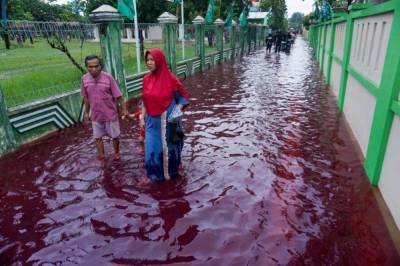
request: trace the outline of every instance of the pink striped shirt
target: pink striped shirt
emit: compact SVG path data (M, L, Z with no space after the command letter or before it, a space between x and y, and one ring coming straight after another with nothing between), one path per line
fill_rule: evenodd
M122 95L113 77L108 73L102 71L95 80L90 74L91 73L86 73L81 80L81 96L87 98L90 104L92 116L92 121L112 121L118 118L118 114L116 102L116 99Z

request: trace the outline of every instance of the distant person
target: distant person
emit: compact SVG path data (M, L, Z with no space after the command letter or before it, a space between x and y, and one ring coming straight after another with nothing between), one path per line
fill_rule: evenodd
M282 39L282 35L279 31L275 36L275 53L279 53L281 51Z
M120 150L119 143L120 129L118 111L116 103L118 103L123 118L128 115L125 102L116 82L112 76L102 70L102 63L100 58L96 55L90 55L85 58L85 64L88 71L81 79L81 94L84 100L84 121L88 121L91 120L92 124L93 134L96 145L98 162L104 163L105 157L103 138L105 135L109 136L112 140L114 151L113 160L120 160Z
M265 42L266 44L266 48L269 55L271 53L271 49L273 44L273 39L272 34L268 34L268 37L267 35Z
M154 48L147 51L145 55L145 60L150 73L143 78L143 89L142 98L144 106L142 112L143 116L141 124L145 129L145 165L147 173L147 177L140 181L140 185L148 184L151 180L156 181L162 181L179 176L178 170L181 166L181 154L183 145L182 110L188 103L189 94L179 80L168 68L165 56L161 49Z

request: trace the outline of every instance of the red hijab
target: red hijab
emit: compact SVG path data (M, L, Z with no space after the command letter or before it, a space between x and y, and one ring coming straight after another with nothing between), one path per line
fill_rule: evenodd
M147 113L152 116L161 115L169 106L174 98L177 91L181 94L181 96L187 99L189 98L189 94L175 75L172 74L167 65L165 56L161 49L154 48L147 51L145 59L150 53L155 61L156 69L145 76L143 80L143 85L142 98Z

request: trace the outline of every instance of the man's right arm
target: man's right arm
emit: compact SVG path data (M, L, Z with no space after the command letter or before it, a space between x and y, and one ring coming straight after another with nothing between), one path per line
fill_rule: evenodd
M90 103L89 101L87 92L84 85L84 77L81 78L80 93L83 98L84 104L84 118L83 116L84 121L89 121L90 119Z

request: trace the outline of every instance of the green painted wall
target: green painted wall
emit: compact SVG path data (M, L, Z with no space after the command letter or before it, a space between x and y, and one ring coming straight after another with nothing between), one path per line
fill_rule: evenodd
M336 15L332 22L332 32L329 50L328 65L327 82L330 83L332 67L332 58L341 63L342 71L338 100L338 111L343 111L344 103L346 99L346 92L348 84L348 76L350 75L355 79L376 98L376 106L374 112L367 151L364 163L364 167L370 181L374 186L378 185L393 120L395 115L400 116L400 105L398 101L400 88L400 55L399 51L400 37L400 1L393 0L379 5L353 5L349 14L343 13ZM377 86L371 82L369 78L364 76L349 65L351 55L354 20L362 18L393 12L393 20L387 49L381 79L381 83ZM310 27L309 38L310 45L314 48L315 57L319 60L321 69L323 66L323 56L321 59L321 46L324 42L326 37L323 34L326 23L321 23ZM333 55L335 30L335 25L346 20L346 28L344 44L344 53L341 61Z

